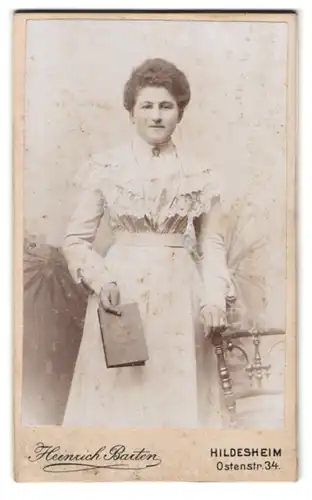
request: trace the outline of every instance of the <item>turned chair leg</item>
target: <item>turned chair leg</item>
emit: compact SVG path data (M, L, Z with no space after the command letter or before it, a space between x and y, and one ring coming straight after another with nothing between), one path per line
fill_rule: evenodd
M233 392L233 388L229 370L225 359L222 336L221 332L215 332L212 337L212 343L214 346L217 359L217 366L220 383L223 392L224 400L228 415L230 427L237 427L236 406L236 402L235 397Z

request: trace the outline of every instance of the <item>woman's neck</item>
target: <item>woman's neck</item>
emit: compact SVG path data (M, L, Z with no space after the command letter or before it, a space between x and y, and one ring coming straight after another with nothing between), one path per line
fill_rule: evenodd
M167 141L163 143L157 144L150 144L142 139L141 137L137 136L133 140L133 144L136 151L140 154L145 154L152 157L156 157L168 154L175 152L175 146L171 138Z

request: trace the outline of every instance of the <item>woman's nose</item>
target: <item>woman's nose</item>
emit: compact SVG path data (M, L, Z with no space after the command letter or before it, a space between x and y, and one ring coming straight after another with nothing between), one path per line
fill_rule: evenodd
M159 118L153 118L153 122L157 125L161 124L162 120L160 116Z
M160 110L158 108L154 108L152 114L152 118L153 122L158 123L160 123L162 119Z

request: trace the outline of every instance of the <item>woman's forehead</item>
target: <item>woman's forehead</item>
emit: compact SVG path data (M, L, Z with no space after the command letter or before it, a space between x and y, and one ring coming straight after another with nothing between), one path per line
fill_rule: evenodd
M164 87L148 86L150 87L144 87L140 89L137 95L137 102L146 102L144 101L153 102L159 102L166 101L175 102L175 100L168 90Z

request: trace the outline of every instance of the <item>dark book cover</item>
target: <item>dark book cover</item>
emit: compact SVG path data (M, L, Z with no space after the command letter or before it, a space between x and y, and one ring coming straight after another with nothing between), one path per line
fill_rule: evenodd
M144 365L148 358L148 354L142 321L140 314L138 305L134 303L118 306L122 316L118 316L106 312L101 305L98 309L98 314L106 364L108 368L128 366Z

